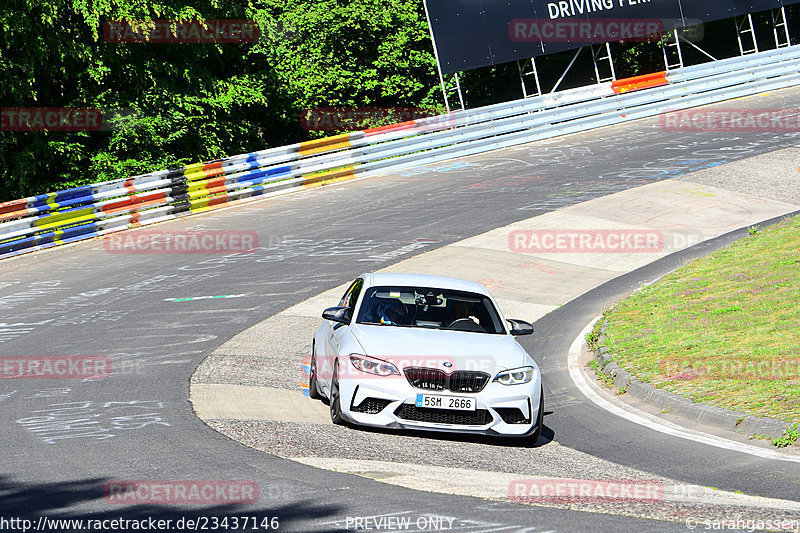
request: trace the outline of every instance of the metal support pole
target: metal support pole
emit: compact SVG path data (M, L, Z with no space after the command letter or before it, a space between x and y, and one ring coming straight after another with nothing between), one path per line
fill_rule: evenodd
M678 55L680 68L684 68L684 63L682 54L682 50L678 30L674 28L673 33L674 31L675 44Z
M737 30L737 37L741 56L753 53L758 53L758 45L757 43L751 14L749 14L741 20L741 24L734 19ZM742 35L748 33L749 33L753 43L753 48L745 50L742 40ZM748 28L743 29L745 26L747 22Z
M536 64L535 57L530 58L531 72L525 72L526 68L527 60L524 62L517 60L518 69L523 96L525 98L542 95L542 94L540 81ZM525 82L525 77L533 74L536 86L536 93L532 94L528 93L527 86Z
M447 113L450 114L450 108L446 89L437 49L435 38L433 32L427 5L427 0L423 0L423 3L429 28L429 30L433 46L435 59L437 67L439 78ZM463 108L463 101L462 103L462 110ZM459 96L460 94L460 88L459 90Z
M607 81L611 81L616 79L614 66L609 43L605 43L606 52L606 56L602 57L598 57L603 46L603 44L596 54L594 51L594 46L591 47L594 67L598 84ZM598 60L608 60L611 76L607 78L603 78L601 77L597 63Z
M538 74L538 69L536 65L535 57L532 57L531 60L532 70L534 77L536 85L537 92L537 96L541 95L542 93L539 75Z
M787 46L791 46L792 45L791 40L790 33L788 29L788 20L786 16L785 8L786 7L782 5L781 10L782 17L785 33L787 40Z
M611 73L611 78L612 80L616 80L616 75L613 60L612 53L611 55L610 43L606 42L607 55L608 59Z
M460 105L462 111L465 109L463 97L460 84L458 73L456 73L455 76L456 87Z
M679 39L684 42L688 44L696 49L701 53L708 57L713 61L717 61L717 59L694 43L686 39L679 35Z
M594 47L593 46L591 47L592 51L592 57L594 69L596 75L596 79L598 84L601 83L601 79L597 63L597 56L594 51Z
M668 35L675 40L672 44L662 35L662 50L664 57L666 71L668 71L674 68L683 68L684 64L682 54L682 50L680 44L680 38L677 28ZM667 48L675 46L678 59L678 63L669 63Z
M579 55L583 48L579 48L575 54L573 58L562 75L556 83L552 90L549 92L553 93L555 92L577 59Z
M773 30L776 46L776 48L779 48L791 46L791 42L784 5L782 6L776 15L776 10L772 10L771 14ZM781 42L779 34L779 29L782 25L786 42Z
M756 37L753 23L752 18L752 14L748 13L747 17L749 22L750 28L750 32L753 40L755 53L758 53L759 51L758 45Z

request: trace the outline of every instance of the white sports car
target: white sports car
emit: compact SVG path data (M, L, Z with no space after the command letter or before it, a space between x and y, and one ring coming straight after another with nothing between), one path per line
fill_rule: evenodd
M477 283L453 278L413 274L371 273L359 277L350 286L336 307L326 309L322 315L325 320L316 332L313 341L309 386L311 398L329 400L331 418L334 423L523 437L535 443L541 432L544 405L540 369L513 336L533 334L532 324L518 320L504 320L494 300L485 287Z

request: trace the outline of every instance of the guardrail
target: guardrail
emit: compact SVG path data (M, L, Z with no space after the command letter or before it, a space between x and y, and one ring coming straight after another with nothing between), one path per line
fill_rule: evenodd
M432 117L186 166L31 197L0 204L0 258L151 224L227 205L234 201L271 194L290 188L335 180L362 177L450 159L600 127L800 84L800 45L787 48L627 79Z

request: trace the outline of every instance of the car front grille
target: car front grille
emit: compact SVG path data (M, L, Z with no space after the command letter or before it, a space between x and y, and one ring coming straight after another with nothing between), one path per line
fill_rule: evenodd
M448 387L452 392L475 393L479 392L485 387L491 375L482 372L466 371L458 371L451 374Z
M493 408L498 413L505 423L510 424L530 424L530 419L525 416L520 409L516 408Z
M370 414L375 414L379 413L385 409L387 405L391 404L391 400L372 398L371 397L363 400L354 410L361 413Z
M404 403L395 410L395 415L404 420L442 424L484 426L494 420L488 410L464 411L420 408L413 404Z
M459 393L479 393L487 384L491 375L483 372L469 371L457 371L450 374L438 369L415 367L407 367L403 370L408 381L413 387L426 390L437 391L447 390Z

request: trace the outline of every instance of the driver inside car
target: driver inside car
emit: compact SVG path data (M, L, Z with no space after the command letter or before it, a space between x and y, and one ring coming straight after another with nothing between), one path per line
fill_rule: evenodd
M389 301L379 303L378 309L379 317L380 317L379 322L384 325L390 325L394 326L401 325L407 325L408 315L405 305L400 300L387 300Z
M459 320L466 319L471 320L476 323L479 323L478 319L470 314L473 312L473 304L463 300L452 300L452 307L448 318L445 324L446 328L450 326L455 322Z

